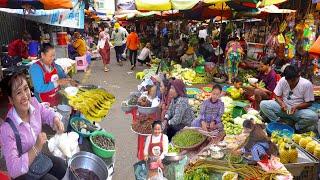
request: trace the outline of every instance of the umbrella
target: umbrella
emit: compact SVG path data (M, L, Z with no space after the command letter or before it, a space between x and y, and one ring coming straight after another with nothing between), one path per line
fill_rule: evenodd
M269 5L271 6L267 6L260 9L260 11L270 13L275 13L280 14L289 13L296 12L296 10L286 9L279 9L277 6L273 5Z
M172 8L176 10L184 10L191 9L197 4L201 1L197 0L171 0Z
M137 10L144 11L162 11L171 10L172 8L172 6L170 0L159 0L155 1L145 0L135 0L135 3Z
M69 9L73 7L72 2L71 0L0 0L0 8L22 9L30 8L33 9L44 9L48 10L55 9Z
M231 0L201 0L206 4L210 4L223 3Z
M260 7L263 6L261 7L273 5L275 4L279 4L288 1L286 0L263 0L260 5Z

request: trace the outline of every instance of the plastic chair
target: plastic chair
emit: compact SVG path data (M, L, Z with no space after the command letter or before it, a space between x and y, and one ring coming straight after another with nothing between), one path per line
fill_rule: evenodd
M86 57L86 55L79 57L77 57L75 58L77 66L77 70L84 70L82 71L86 72L88 67L88 63Z

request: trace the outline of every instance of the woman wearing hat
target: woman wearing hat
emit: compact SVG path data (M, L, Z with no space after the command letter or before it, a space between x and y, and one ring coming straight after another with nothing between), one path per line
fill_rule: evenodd
M191 125L191 123L195 118L193 111L190 105L189 104L188 99L186 95L186 90L185 85L182 80L176 79L171 82L171 84L170 93L173 98L170 104L167 112L165 116L165 120L164 124L168 124L167 133L169 139L171 142L171 138L179 131L185 127Z
M194 66L197 59L197 57L193 47L189 46L185 54L180 58L182 67L185 68L193 67Z

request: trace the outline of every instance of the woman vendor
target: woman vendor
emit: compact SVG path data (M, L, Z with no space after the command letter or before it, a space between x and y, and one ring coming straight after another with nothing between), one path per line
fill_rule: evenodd
M80 33L79 32L75 32L73 36L74 40L74 43L73 41L72 45L76 52L72 56L73 58L71 59L75 59L75 57L84 56L86 54L87 50L86 43L84 39L82 38Z
M200 112L200 117L194 120L193 119L192 126L195 127L200 127L205 131L211 131L216 129L223 130L223 125L221 121L221 118L224 112L224 104L220 99L222 89L220 85L214 85L211 94L211 98L208 99L204 101L201 107Z
M263 100L269 100L272 96L277 83L277 75L276 73L272 68L271 64L273 59L271 58L267 58L267 57L262 60L259 69L260 72L258 76L258 80L263 82L265 85L265 87L259 87L258 83L253 84L250 86L246 88L246 96L250 96L248 97L254 96L255 103L254 106L258 111L260 108L260 102Z
M164 75L164 77L161 84L160 83L161 100L161 120L164 120L165 116L166 113L168 109L172 99L172 97L169 93L171 85L169 79L166 78L166 75Z
M70 84L77 85L72 79L68 78L60 66L54 63L55 54L55 50L53 46L49 44L42 47L41 50L41 59L32 65L29 70L29 73L31 77L32 83L34 87L34 93L37 98L39 102L46 102L50 103L50 106L55 106L59 104L59 98L58 91L60 90L60 86Z
M272 143L270 139L267 135L265 131L265 127L267 127L263 124L255 124L253 120L245 120L243 123L244 132L249 134L243 145L237 151L236 154L242 154L240 153L248 154L252 156L251 160L254 162L258 162L262 158L265 156L278 155L278 151L277 146L273 143Z
M39 161L34 161L42 149L47 140L46 134L42 132L42 124L48 124L58 133L64 133L64 126L61 120L61 114L56 114L53 110L38 102L36 98L32 97L26 78L24 74L14 74L9 80L6 87L10 103L13 104L8 113L6 121L0 126L0 139L2 151L5 159L8 172L11 178L16 179L33 179L26 173L31 172L29 168ZM49 172L42 177L42 179L51 180L62 179L65 174L67 166L63 159L52 156L50 156L53 166Z
M164 158L165 154L169 153L168 152L168 145L169 143L167 135L163 134L162 131L163 130L161 121L158 120L153 122L152 127L153 131L152 135L149 135L146 139L144 150L144 159L145 161L149 161L149 177L153 177L152 176L157 174L157 171L158 167L163 168L162 161Z
M172 99L167 112L165 116L165 119L164 124L168 124L167 130L167 134L170 141L171 141L171 139L175 134L186 126L190 126L194 118L194 114L192 108L189 104L188 99L186 95L186 90L185 85L182 80L178 79L176 79L171 82L170 94L171 94L173 99Z

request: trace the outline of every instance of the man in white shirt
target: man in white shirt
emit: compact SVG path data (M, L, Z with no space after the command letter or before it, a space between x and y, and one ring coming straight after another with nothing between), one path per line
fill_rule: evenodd
M272 100L262 101L260 104L260 108L263 114L267 116L271 121L276 121L281 118L285 120L291 120L295 121L295 128L300 132L315 131L319 131L317 130L319 118L316 112L315 112L308 108L311 106L313 101L315 100L313 92L313 84L308 80L304 78L300 77L300 73L297 67L290 65L284 70L284 76L278 83L273 93L276 95L276 100Z
M199 39L204 38L202 39L206 39L208 35L207 29L205 27L201 27L201 30L199 30L199 36L198 34Z
M143 65L144 64L145 64L149 66L150 65L151 57L151 53L150 48L151 50L151 44L149 43L148 42L144 48L143 48L138 57L138 59L137 57L139 64L140 62L142 67Z

